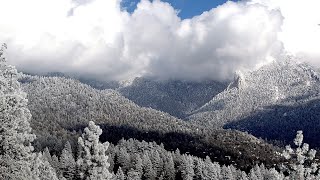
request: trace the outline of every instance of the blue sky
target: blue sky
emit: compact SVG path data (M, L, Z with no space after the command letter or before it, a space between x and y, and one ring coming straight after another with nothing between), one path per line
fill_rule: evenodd
M163 2L167 2L171 4L174 8L180 10L179 17L183 19L190 18L194 16L202 14L202 12L210 10L213 8L226 2L228 0L162 0ZM122 7L126 9L127 9L128 12L133 12L140 0L123 0L122 3Z

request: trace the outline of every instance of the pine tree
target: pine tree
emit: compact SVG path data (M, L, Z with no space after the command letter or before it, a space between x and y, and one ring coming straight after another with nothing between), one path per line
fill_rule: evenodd
M239 179L240 180L249 180L248 176L247 175L243 170L241 173L241 175Z
M282 154L288 161L289 159L289 166L282 165L285 171L289 171L290 175L290 178L295 179L310 179L315 178L314 175L318 170L318 168L319 164L314 161L315 156L317 151L313 149L309 149L309 145L307 143L303 143L303 132L301 131L297 131L297 134L295 139L294 140L294 144L296 145L296 149L292 149L288 144Z
M36 168L35 164L47 163L41 161L33 151L34 149L31 144L36 137L32 134L30 124L31 114L27 107L27 95L21 89L18 80L18 73L14 66L7 65L5 58L1 56L6 47L5 43L0 50L0 125L0 179L4 179L8 180L13 179L39 179L37 172L42 171Z
M154 180L155 180L157 176L156 172L153 167L152 163L149 157L148 153L145 153L143 156L142 161L143 161L144 177L145 179Z
M175 178L175 167L172 155L170 152L165 153L167 154L166 158L165 159L164 168L165 174L164 178L170 180L174 180Z
M192 157L187 155L183 155L182 160L183 160L181 164L180 163L180 167L181 175L183 180L192 180L194 176L194 166Z
M204 175L203 170L204 172L204 166L205 166L203 161L201 161L203 160L199 158L195 158L194 161L195 168L194 169L195 175L195 179L204 179Z
M127 162L130 162L130 156L125 148L121 147L120 148L118 153L117 162L120 166L121 165L123 171L126 172L129 170L130 165L131 164Z
M59 176L63 173L61 172L59 166L60 168L60 163L58 157L54 154L51 159L52 159L51 164L51 166L55 169L58 176L61 177Z
M217 163L212 163L212 162L208 156L206 156L205 163L204 162L205 166L205 167L203 171L204 179L220 179L221 175L221 168L219 164Z
M138 153L134 155L134 166L135 166L134 168L138 173L140 177L141 178L143 174L142 160L139 154Z
M58 180L55 170L52 168L50 164L43 155L42 153L37 153L36 159L34 160L33 167L32 167L34 175L33 179L36 180Z
M125 176L123 172L121 167L119 167L115 176L115 179L118 180L125 180Z
M108 157L106 153L109 143L107 142L103 143L103 144L99 142L99 137L102 133L100 127L95 125L91 120L88 127L84 129L84 132L78 141L79 147L79 153L77 161L77 165L80 177L80 179L93 180L107 180L112 178L112 174L109 172L108 167L109 169Z
M259 179L258 178L256 174L254 169L252 168L250 171L249 175L250 179L251 180L257 180L261 180Z
M255 167L253 169L255 173L254 173L257 179L260 180L260 179L263 180L263 175L261 171L261 167L260 169L259 165L255 165Z
M280 173L273 168L268 170L267 170L265 174L263 179L267 179L278 180L282 180L284 179L284 175L281 173Z
M230 166L227 166L223 165L221 170L222 178L224 180L235 180L234 176L231 170Z
M51 164L52 164L52 158L48 148L46 147L43 152L43 158Z
M62 153L60 157L60 169L62 173L62 174L67 180L72 179L74 178L76 167L76 163L74 158L73 155L71 146L69 142L68 141L65 145L64 150L63 148Z
M141 178L139 174L139 172L138 172L132 168L128 171L127 176L127 180L141 180Z
M161 159L158 151L156 150L152 152L151 160L152 160L153 167L157 174L157 175L161 175L160 174L162 171L163 163L162 159Z

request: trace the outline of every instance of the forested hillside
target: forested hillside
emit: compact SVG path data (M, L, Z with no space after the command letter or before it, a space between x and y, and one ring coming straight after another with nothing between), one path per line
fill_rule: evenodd
M2 124L0 134L2 140L0 144L0 178L5 179L37 179L41 180L50 179L58 180L73 179L115 179L119 180L130 179L240 179L246 180L279 179L318 179L317 163L314 159L317 151L309 148L308 144L302 143L303 139L302 131L298 131L294 143L298 149L293 149L289 146L283 151L248 134L235 131L206 129L175 118L165 113L146 108L141 108L112 90L102 91L96 90L75 80L58 77L40 77L18 74L14 66L7 66L3 58L0 70L1 90L1 118ZM18 78L23 82L23 89L29 93L29 103L27 108L26 94L21 90ZM92 120L101 125L102 129L95 124ZM140 141L132 139L132 137L140 139ZM32 128L37 137L31 132ZM34 152L34 145L37 152Z
M285 61L276 61L270 64L266 65L255 71L249 72L238 73L233 83L231 83L227 89L216 96L209 102L194 112L189 118L192 122L215 128L232 128L248 132L259 137L271 139L289 141L296 131L301 129L309 133L305 135L306 140L314 146L320 146L318 141L320 132L318 120L320 119L319 113L319 103L320 85L319 72L309 65L298 63L292 60L288 59Z
M7 65L5 59L1 58L0 67L0 105L1 109L0 148L0 178L11 180L19 179L24 180L35 179L39 180L94 179L100 180L149 179L233 179L251 180L274 179L319 179L318 167L315 150L309 149L309 145L303 142L303 136L302 131L298 131L294 142L295 148L288 146L283 150L267 143L248 134L233 130L218 130L190 123L153 109L140 107L113 90L96 90L75 80L58 77L42 77L19 74L13 66ZM23 84L22 89L18 80ZM1 57L3 48L0 52Z
M195 82L191 81L171 80L157 80L153 78L135 78L133 82L126 86L119 88L118 90L122 95L131 100L137 104L143 107L151 107L151 108L166 112L174 116L182 119L186 117L193 111L197 109L209 101L217 94L223 91L227 86L227 82L209 81L210 80Z
M23 88L29 95L29 107L32 113L32 118L31 125L35 131L38 137L35 145L36 149L41 150L47 146L53 152L60 152L67 139L73 145L79 133L87 124L91 120L101 125L102 129L113 133L106 133L100 138L115 143L123 137L156 142L163 143L168 150L174 150L178 148L183 152L187 152L202 157L208 155L218 161L230 164L230 158L238 164L238 167L244 168L248 168L257 160L264 162L268 165L272 165L274 161L278 160L274 147L246 133L242 133L238 131L222 130L216 130L195 125L176 118L165 113L148 108L141 108L122 96L117 92L113 90L96 90L75 80L58 77L46 77L24 76L20 79L23 83Z

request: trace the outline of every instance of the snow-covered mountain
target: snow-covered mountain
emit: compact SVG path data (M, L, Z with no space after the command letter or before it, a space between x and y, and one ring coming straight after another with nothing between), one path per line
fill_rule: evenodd
M104 133L101 139L116 143L122 138L134 138L151 142L155 141L159 143L163 143L168 150L172 151L179 148L181 152L187 152L202 157L209 156L217 161L226 163L230 161L230 158L236 162L240 168L245 168L257 160L264 161L270 165L277 160L275 152L275 147L251 135L237 131L231 130L216 130L199 126L176 118L166 113L149 108L140 107L114 90L97 90L76 80L59 77L49 77L25 76L20 79L24 91L28 93L28 97L29 101L28 106L32 115L31 125L37 137L34 147L38 150L48 147L53 152L60 152L67 139L72 144L76 144L78 135L90 120L94 121L102 127ZM245 158L237 158L240 156Z
M307 140L312 144L315 139L311 136L319 136L320 132L320 97L320 82L319 71L306 64L287 59L283 61L275 61L262 67L257 70L249 72L238 72L234 81L230 84L226 90L216 95L213 99L197 110L188 118L195 123L216 128L233 128L249 132L255 135L266 138L281 140L292 139L296 130L302 129L309 133L305 135Z
M320 146L317 140L320 133L318 125L320 120L319 96L320 90L320 83L319 70L314 68L307 64L303 63L299 63L291 59L275 61L265 65L256 70L250 71L238 71L235 75L234 81L228 84L214 81L193 82L177 80L173 80L159 81L155 79L141 77L122 82L104 82L89 80L81 80L93 87L100 89L110 88L114 89L113 93L118 93L118 98L124 96L132 103L142 107L150 108L162 111L179 118L189 120L197 126L209 127L217 129L224 128L231 128L246 131L256 136L270 139L281 140L291 140L294 136L297 130L304 130L306 139L310 144Z
M151 108L166 112L176 117L181 118L188 116L191 112L200 107L209 101L217 94L224 90L227 86L227 82L207 81L197 82L177 80L168 80L162 81L156 80L152 78L140 78L136 78L128 85L122 87L117 90L123 95L137 104L144 107L151 107Z

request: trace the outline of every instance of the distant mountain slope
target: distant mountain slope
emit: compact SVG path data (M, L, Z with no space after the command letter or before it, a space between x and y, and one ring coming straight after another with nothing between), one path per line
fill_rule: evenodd
M320 121L319 110L320 91L319 72L308 65L295 62L291 60L286 61L276 62L266 65L255 71L244 73L239 73L234 82L229 85L228 89L217 95L209 102L194 112L194 114L188 118L197 124L209 125L216 128L224 127L227 128L235 128L241 130L248 131L260 137L283 140L291 140L297 130L304 129L307 134L305 134L306 140L309 144L312 136L320 137L320 128L318 128ZM275 128L271 127L278 126Z
M111 89L115 90L138 105L144 107L148 107L168 113L171 115L182 119L188 116L193 111L197 109L212 99L217 94L223 91L227 86L229 82L221 82L209 80L195 82L197 81L175 80L156 80L156 78L146 77L138 77L122 81L106 81L100 80L90 77L79 77L74 75L70 75L59 72L50 72L42 76L45 77L60 77L76 79L82 83L99 90Z
M189 113L202 106L227 87L227 83L213 81L193 82L189 81L173 80L158 81L151 78L136 78L131 84L118 89L118 90L122 95L131 100L137 104L144 107L151 107L151 108L166 112L176 117L181 118L187 117Z
M35 77L30 76L20 79L23 84L23 88L28 94L29 104L29 108L32 114L32 118L31 125L37 136L36 148L41 149L47 146L54 152L59 152L62 148L66 140L68 140L75 144L79 131L85 126L90 119L101 125L105 131L110 133L105 134L102 139L110 141L114 143L123 137L128 138L136 138L141 140L162 142L168 150L174 150L178 148L183 152L187 152L202 157L208 155L217 161L227 163L233 161L237 163L238 167L245 168L249 166L258 160L270 165L274 163L277 158L274 147L248 134L237 131L223 130L214 130L194 125L176 118L165 113L148 108L142 108L122 96L117 92L113 90L96 90L75 80L55 77Z

